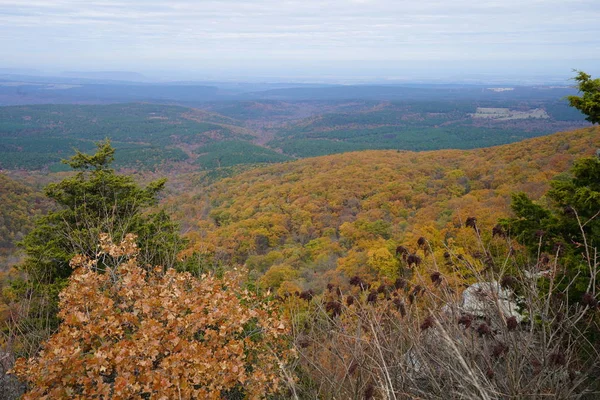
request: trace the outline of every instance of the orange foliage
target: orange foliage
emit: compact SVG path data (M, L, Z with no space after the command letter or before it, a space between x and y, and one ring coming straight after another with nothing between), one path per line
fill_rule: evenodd
M538 198L546 192L549 180L568 169L574 159L594 152L600 145L600 127L591 127L496 147L471 150L447 150L423 152L367 151L318 157L254 169L201 188L202 194L191 189L182 199L172 199L174 208L180 208L188 219L183 225L192 226L191 218L196 218L197 233L192 234L193 248L208 258L213 257L252 268L261 265L253 274L258 277L275 264L284 264L300 272L292 280L298 287L318 289L323 286L322 277L327 272L335 271L345 279L354 275L379 279L378 275L390 275L393 263L390 259L383 270L380 263L368 262L369 253L385 247L391 250L401 243L415 243L420 236L428 237L436 253L449 244L467 251L476 250L472 239L465 240L461 232L468 216L476 216L482 235L489 236L498 219L510 215L510 193L524 191L533 198ZM273 251L284 257L268 257ZM189 196L195 196L202 201L192 201Z
M261 398L280 389L282 364L290 354L286 347L287 327L258 295L239 289L239 275L230 272L221 278L210 275L198 279L187 273L178 273L171 269L165 272L160 268L150 271L140 268L132 254L136 249L133 235L129 235L121 245L117 246L104 236L102 257L117 260L119 265L102 273L98 271L98 261L78 256L71 261L75 269L68 286L61 295L60 316L63 320L59 330L45 345L38 357L28 360L18 359L13 372L28 383L30 388L24 399L53 398L196 398L217 399L232 389L250 398Z

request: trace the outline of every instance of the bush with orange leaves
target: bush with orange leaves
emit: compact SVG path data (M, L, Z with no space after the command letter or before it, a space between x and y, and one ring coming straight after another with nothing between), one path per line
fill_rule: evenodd
M37 358L18 360L12 372L30 385L24 399L51 398L198 398L215 399L230 395L258 398L280 390L286 360L290 355L286 341L287 327L261 297L240 288L239 274L227 273L221 279L209 274L197 279L189 274L159 268L149 271L138 266L135 257L135 236L129 235L121 245L114 245L107 236L101 238L102 250L96 260L76 256L70 263L75 269L68 286L61 294L59 314L63 321L57 333L50 338ZM114 267L108 267L107 258L114 261Z

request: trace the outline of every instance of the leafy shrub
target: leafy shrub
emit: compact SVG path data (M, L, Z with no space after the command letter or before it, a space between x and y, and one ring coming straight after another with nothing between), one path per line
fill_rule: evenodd
M64 319L57 333L51 337L37 357L18 360L12 372L29 384L29 390L23 399L52 398L91 398L99 396L106 398L221 398L222 394L236 392L252 398L258 398L276 392L281 386L281 369L290 352L285 349L287 327L258 295L240 289L239 275L228 273L221 278L211 275L196 278L189 274L159 268L149 271L139 266L136 258L137 248L134 235L128 235L120 245L113 244L107 234L101 238L101 252L97 258L78 256L72 259L71 266L75 269L66 288L61 294L59 317ZM107 265L106 258L112 259L114 267L100 271L100 265Z

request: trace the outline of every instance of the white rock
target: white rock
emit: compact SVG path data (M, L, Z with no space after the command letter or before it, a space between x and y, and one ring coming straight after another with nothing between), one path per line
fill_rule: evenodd
M471 285L462 293L462 302L460 308L462 312L476 316L483 317L501 314L505 319L514 316L519 323L523 320L523 316L518 312L518 306L515 300L515 294L511 290L502 288L500 284L496 281L490 282L479 282Z

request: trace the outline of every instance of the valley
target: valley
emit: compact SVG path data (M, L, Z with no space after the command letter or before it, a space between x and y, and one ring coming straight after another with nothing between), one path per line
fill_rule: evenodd
M118 149L116 167L140 170L208 170L233 166L281 162L293 159L354 151L380 149L420 151L442 149L469 149L505 144L587 125L582 114L571 108L561 96L574 92L570 88L557 87L517 87L510 91L492 91L485 87L443 86L402 87L338 86L283 88L246 92L250 87L213 89L215 93L228 93L232 98L204 97L190 85L175 86L171 93L163 87L150 85L143 90L136 86L94 83L89 89L89 104L83 105L75 94L67 95L72 88L67 84L64 104L36 104L0 107L0 169L64 171L60 162L73 148L88 152L96 141L109 137ZM8 85L9 81L1 89L34 88L39 84ZM114 95L108 105L100 98L108 91ZM173 96L169 99L152 97L154 92ZM33 90L33 103L42 95ZM64 80L53 85L66 85ZM137 93L135 98L126 93Z
M241 99L158 102L153 100L107 104L36 104L0 107L0 265L2 341L7 357L26 356L13 364L17 375L36 380L59 356L60 374L87 368L103 376L93 362L82 363L72 345L91 350L121 376L134 376L141 362L169 389L163 375L203 370L206 383L187 386L188 392L200 397L221 391L222 372L214 365L235 365L226 375L235 389L263 398L282 372L302 379L286 381L285 386L301 394L296 398L347 398L351 393L368 394L384 368L368 354L386 351L382 361L401 367L393 372L398 379L415 368L406 358L417 351L427 375L390 384L410 393L444 393L432 377L441 371L448 385L461 387L462 379L451 355L457 352L479 368L490 365L480 380L507 393L522 385L489 379L490 371L506 378L505 363L536 359L541 351L554 355L556 345L538 339L547 332L530 320L548 306L536 300L561 295L576 305L568 309L568 324L552 326L551 335L566 334L584 344L596 333L596 299L587 291L597 264L582 262L580 234L592 244L596 242L595 197L597 182L586 181L596 170L600 131L563 100L533 89L411 88L329 87L271 88L258 93L234 94ZM463 297L472 292L493 298L495 291L527 305L519 312L485 306L485 316L470 312ZM443 368L426 357L441 347L434 341L446 331L451 337ZM564 390L561 380L521 380L554 393ZM572 210L559 204L568 197L588 219L574 230ZM32 384L28 396L72 385ZM574 362L545 362L545 371L573 369ZM76 388L91 384L75 372L68 375ZM585 350L584 346L565 350L573 360ZM594 368L594 357L582 356L582 368ZM519 376L536 376L527 366L518 366ZM0 384L20 388L10 374ZM43 339L54 352L38 352ZM525 336L537 344L524 346L519 338ZM557 300L556 319L566 306Z
M388 0L280 1L0 0L0 289L0 400L76 399L283 400L435 400L600 399L600 23L599 1L396 1Z

